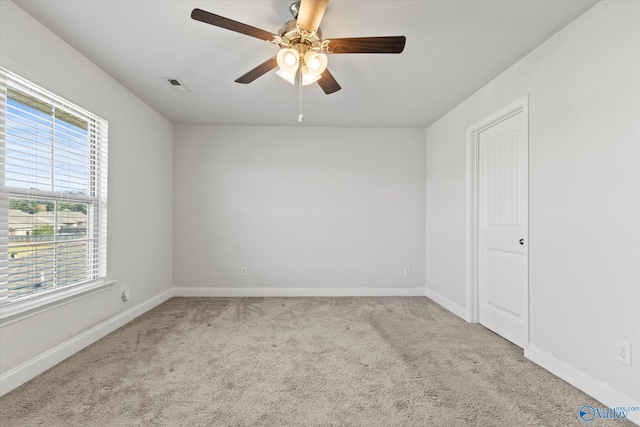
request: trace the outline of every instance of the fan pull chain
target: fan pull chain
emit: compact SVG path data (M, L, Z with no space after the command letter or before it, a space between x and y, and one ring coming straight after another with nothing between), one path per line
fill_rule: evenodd
M302 75L301 66L298 72L299 78L299 110L298 123L303 123L303 92Z

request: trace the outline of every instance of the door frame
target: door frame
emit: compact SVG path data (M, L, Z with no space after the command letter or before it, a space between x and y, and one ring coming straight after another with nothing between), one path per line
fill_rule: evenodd
M482 132L519 113L523 113L525 126L525 136L524 140L527 159L525 163L525 174L527 178L527 202L526 227L524 251L525 263L525 286L523 307L524 341L524 355L528 356L529 337L529 200L529 96L528 94L490 115L467 129L466 196L466 263L467 321L471 323L479 323L479 167L479 139Z

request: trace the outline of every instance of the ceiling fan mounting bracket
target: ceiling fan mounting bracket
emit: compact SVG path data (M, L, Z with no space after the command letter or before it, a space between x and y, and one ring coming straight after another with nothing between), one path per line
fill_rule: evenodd
M295 21L296 18L297 19L300 8L301 2L300 0L294 2L290 5L289 10L292 15Z

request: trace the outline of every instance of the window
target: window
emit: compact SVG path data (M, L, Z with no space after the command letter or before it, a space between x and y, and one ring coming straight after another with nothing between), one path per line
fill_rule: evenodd
M94 115L19 77L0 67L0 304L34 297L98 280L106 276L107 175L107 123Z

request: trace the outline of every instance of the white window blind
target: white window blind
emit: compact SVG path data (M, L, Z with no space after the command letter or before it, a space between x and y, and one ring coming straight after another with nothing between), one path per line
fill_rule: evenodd
M107 122L0 67L0 304L50 293L56 290L90 282L106 276L107 189Z

